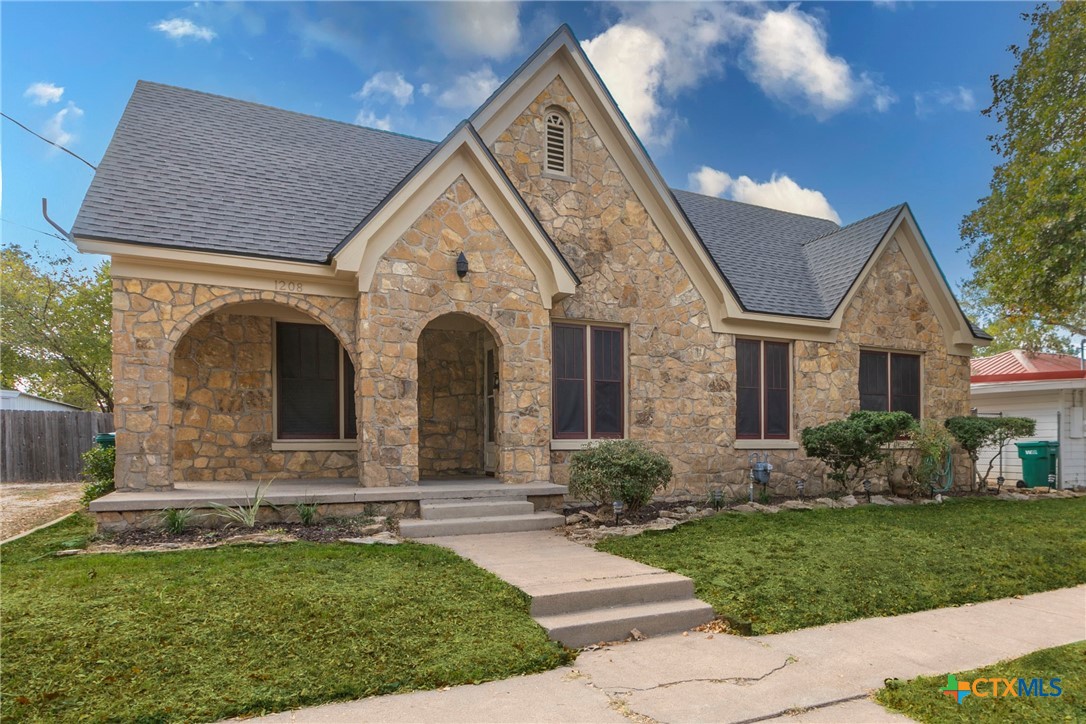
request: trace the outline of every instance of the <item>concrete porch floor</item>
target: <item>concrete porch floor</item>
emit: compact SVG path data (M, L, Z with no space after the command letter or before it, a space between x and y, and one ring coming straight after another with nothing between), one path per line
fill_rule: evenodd
M156 511L189 507L206 507L211 503L226 505L242 505L254 496L258 487L265 488L264 500L271 505L292 505L298 503L341 504L391 503L408 501L514 497L525 496L532 498L566 495L568 487L550 483L506 484L488 476L421 480L418 485L389 487L361 487L356 480L332 479L278 479L266 485L260 481L177 482L172 490L115 491L90 503L89 512Z

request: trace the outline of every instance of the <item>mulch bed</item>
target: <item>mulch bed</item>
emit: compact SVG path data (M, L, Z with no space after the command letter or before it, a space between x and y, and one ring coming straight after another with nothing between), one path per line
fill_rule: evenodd
M213 544L241 535L284 535L310 542L322 543L335 542L343 538L372 535L377 527L385 528L372 518L363 517L325 520L306 526L299 523L277 523L259 524L252 528L241 528L234 526L223 528L204 528L193 526L176 535L162 528L142 529L131 529L114 533L104 533L99 537L105 542L120 546L143 546L167 543L192 544Z

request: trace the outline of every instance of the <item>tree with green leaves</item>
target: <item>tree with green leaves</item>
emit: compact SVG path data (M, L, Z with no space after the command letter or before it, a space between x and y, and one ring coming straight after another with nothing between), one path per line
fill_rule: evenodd
M990 475L995 464L1007 444L1013 439L1035 435L1036 423L1034 419L1022 417L997 417L959 416L946 419L945 425L961 447L966 451L972 463L974 480L978 487L982 487ZM983 476L979 469L980 453L984 447L994 451L987 463L987 468Z
M111 332L112 291L109 262L103 262L90 273L76 269L70 257L45 257L36 265L29 253L16 245L0 248L0 384L89 409L112 411Z
M1078 354L1069 332L1060 327L1042 322L1037 318L1013 320L1002 315L998 306L988 301L985 290L974 287L966 287L958 298L968 317L985 329L994 339L987 347L974 347L974 357L984 357L1015 349L1023 349L1033 353Z
M1022 16L1033 26L1026 47L1010 46L1017 64L1014 73L1008 77L992 76L993 102L983 113L999 122L1002 130L988 137L1002 161L993 171L989 193L961 223L961 235L972 255L970 263L975 273L967 286L979 291L1011 329L1058 327L1076 335L1086 335L1086 3L1066 2L1054 7L1043 5Z

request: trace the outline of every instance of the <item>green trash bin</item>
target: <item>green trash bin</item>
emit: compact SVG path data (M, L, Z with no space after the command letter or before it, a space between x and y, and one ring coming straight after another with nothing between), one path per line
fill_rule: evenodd
M97 446L104 448L111 448L115 447L116 432L111 432L109 433L99 433L93 438Z
M1059 443L1054 441L1032 441L1015 443L1018 449L1018 457L1022 460L1023 479L1018 486L1031 488L1046 486L1056 487L1056 480L1057 462L1059 455Z

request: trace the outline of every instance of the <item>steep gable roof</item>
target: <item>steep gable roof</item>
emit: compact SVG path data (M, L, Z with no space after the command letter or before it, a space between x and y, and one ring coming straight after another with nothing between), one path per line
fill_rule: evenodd
M436 145L432 142L182 88L139 81L85 197L71 233L76 237L310 262L327 262L329 253Z

